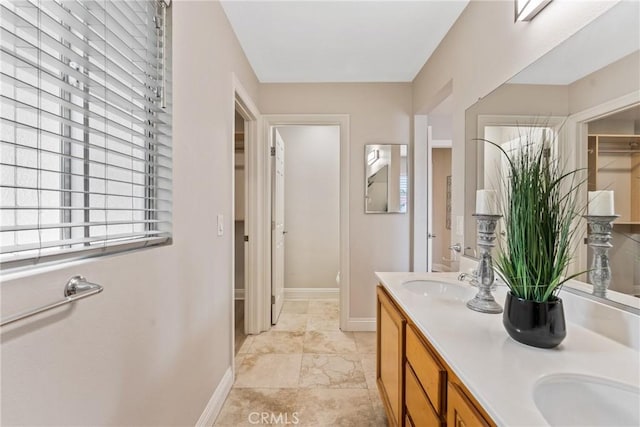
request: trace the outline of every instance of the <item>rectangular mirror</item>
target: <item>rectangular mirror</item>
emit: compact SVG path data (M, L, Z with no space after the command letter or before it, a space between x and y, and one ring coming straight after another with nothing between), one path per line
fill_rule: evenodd
M404 144L367 144L365 148L365 213L406 213L408 196L408 146Z
M516 133L548 132L553 142L551 155L565 163L568 170L582 168L589 171L588 183L584 183L580 195L585 206L588 190L615 190L615 211L621 215L614 224L612 232L612 248L609 252L612 279L609 289L625 297L631 295L640 296L640 206L638 154L634 141L640 141L640 79L640 47L639 4L635 2L620 2L588 25L467 109L465 116L465 256L477 258L476 242L475 197L476 189L495 189L501 178L502 166L495 150L476 140L483 137L506 148ZM590 249L579 239L568 274L586 271L593 261ZM577 225L583 238L587 235L587 223L583 221ZM590 292L587 274L577 277ZM618 302L625 304L630 301L637 306L635 299L621 298Z

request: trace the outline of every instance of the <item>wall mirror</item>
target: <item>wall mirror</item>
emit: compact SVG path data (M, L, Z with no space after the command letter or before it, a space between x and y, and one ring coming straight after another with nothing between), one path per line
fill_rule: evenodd
M370 144L365 146L365 213L406 213L408 196L408 146L404 144Z
M546 132L552 135L552 155L558 157L569 169L582 168L589 170L589 178L579 196L585 205L588 190L605 189L615 190L615 210L622 216L615 222L610 256L613 276L610 289L619 293L640 296L640 106L640 5L636 2L620 2L575 34L467 109L465 117L465 256L476 258L476 224L472 215L475 209L475 190L495 187L501 175L501 161L496 149L475 139L484 138L508 147L519 133ZM588 270L592 255L582 240L587 234L586 221L579 224L582 233L571 268L573 273ZM640 307L640 299L628 298L624 295L620 299L633 307ZM585 285L582 289L591 293L591 286ZM579 280L589 282L584 273Z

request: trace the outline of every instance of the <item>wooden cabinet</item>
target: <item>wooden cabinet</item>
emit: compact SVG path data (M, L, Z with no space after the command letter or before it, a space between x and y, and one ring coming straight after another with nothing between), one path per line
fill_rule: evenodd
M446 370L420 337L420 334L412 324L406 328L406 357L420 383L426 394L433 409L438 416L444 417L445 413L445 390L447 378L447 372Z
M408 362L405 369L405 408L407 417L411 420L413 425L418 426L441 426L445 424L442 419L433 407L421 383L418 379L416 374Z
M386 410L389 423L393 426L403 426L403 388L404 338L406 321L382 288L378 288L377 319L377 357L376 369L377 383Z
M380 285L377 291L378 300L377 307L377 382L387 414L390 425L412 427L442 427L446 425L460 427L491 426L495 425L432 346Z
M488 427L489 423L484 419L475 405L470 400L462 389L461 385L449 382L447 389L448 402L447 421L447 425L451 427Z

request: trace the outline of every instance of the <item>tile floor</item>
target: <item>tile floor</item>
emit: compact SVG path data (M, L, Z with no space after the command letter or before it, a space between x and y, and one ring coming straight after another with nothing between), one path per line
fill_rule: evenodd
M236 377L234 385L214 425L220 426L285 425L314 426L387 426L386 417L375 382L375 332L340 332L338 325L339 313L337 300L311 300L307 301L285 301L278 324L269 331L256 336L248 336L240 348L236 357Z

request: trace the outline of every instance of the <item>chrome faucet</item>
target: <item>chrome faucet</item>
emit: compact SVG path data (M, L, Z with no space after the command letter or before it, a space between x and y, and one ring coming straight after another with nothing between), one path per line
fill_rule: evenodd
M460 273L458 277L459 282L460 281L468 281L472 286L476 286L477 288L478 282L478 278L477 273L474 269L473 273Z

